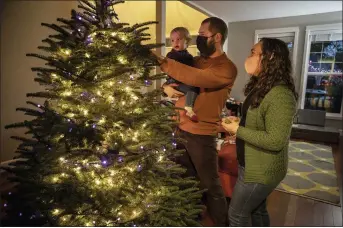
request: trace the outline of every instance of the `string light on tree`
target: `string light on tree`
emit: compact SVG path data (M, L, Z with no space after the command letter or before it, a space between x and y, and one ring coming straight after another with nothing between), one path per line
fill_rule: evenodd
M171 133L176 123L170 122L170 116L175 115L175 111L156 102L161 94L156 91L145 93L141 88L151 85L155 76L151 74L157 65L155 57L148 52L162 46L150 42L145 30L156 22L149 22L132 25L118 22L114 6L121 1L107 0L79 0L80 12L73 10L71 19L60 19L55 24L41 24L54 30L40 48L45 54L28 54L46 61L46 65L31 68L37 73L35 81L42 83L41 92L31 93L29 97L44 99L44 106L33 102L30 108L21 109L29 118L24 122L13 124L9 128L24 127L28 135L17 139L21 141L18 151L20 157L28 160L15 163L10 168L19 180L33 180L24 184L25 188L17 188L16 192L5 194L5 213L9 215L5 226L25 227L30 225L39 226L137 226L139 221L145 221L144 226L199 226L198 218L200 213L201 194L197 192L198 181L192 180L182 181L183 170L173 162L173 156L181 154L172 146L178 139ZM158 213L165 208L170 208L171 213ZM179 193L187 190L187 195ZM152 218L159 214L159 219ZM169 179L173 175L173 182ZM174 209L169 206L176 205Z

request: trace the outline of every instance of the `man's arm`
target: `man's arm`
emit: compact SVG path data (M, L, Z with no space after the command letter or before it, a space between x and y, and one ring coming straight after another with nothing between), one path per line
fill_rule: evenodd
M199 69L192 67L179 63L174 60L166 58L162 62L161 69L171 77L185 84L192 86L204 88L216 88L225 86L229 85L233 83L237 74L237 68L232 64L221 64L216 67L205 69Z

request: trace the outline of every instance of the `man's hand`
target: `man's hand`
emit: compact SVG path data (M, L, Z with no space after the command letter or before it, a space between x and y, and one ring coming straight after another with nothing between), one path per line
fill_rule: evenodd
M164 92L169 98L177 98L185 95L181 92L176 90L176 89L173 88L179 86L176 84L168 84L170 85L165 85L163 86Z

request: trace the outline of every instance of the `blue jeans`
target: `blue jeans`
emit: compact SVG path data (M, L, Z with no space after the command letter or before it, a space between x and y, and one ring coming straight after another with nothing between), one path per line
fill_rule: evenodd
M253 227L266 226L270 226L270 221L268 212L266 206L266 200L269 194L274 190L276 186L270 186L258 183L245 183L244 181L245 169L239 165L238 172L238 178L233 191L232 198L230 202L229 209L229 226L238 226L242 227L250 225L250 218L251 220L251 224Z

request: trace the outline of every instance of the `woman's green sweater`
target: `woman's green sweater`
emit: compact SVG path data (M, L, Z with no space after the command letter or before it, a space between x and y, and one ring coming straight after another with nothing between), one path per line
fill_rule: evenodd
M245 127L239 127L237 133L237 137L245 141L245 182L252 182L276 186L281 182L287 173L288 161L288 147L291 130L294 116L296 112L296 101L292 92L292 91L283 85L277 85L271 89L271 91L267 93L258 108L249 108L247 114Z

